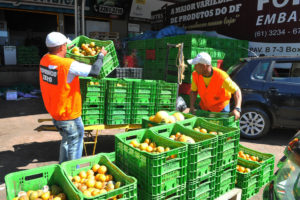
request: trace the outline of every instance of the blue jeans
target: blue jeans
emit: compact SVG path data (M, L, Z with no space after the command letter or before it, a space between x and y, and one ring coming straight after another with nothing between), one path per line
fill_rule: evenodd
M59 161L59 163L70 160L77 159L81 158L82 156L83 145L84 127L81 117L72 120L62 121L57 121L53 119L53 122L55 126L59 132L61 134L62 138L60 146Z

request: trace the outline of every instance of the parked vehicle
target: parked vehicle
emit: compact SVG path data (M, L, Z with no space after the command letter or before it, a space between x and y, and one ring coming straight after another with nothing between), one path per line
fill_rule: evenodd
M241 62L232 68L230 75L233 80L238 84L241 89L243 98L242 105L242 111L240 121L241 136L252 139L260 138L269 132L270 128L285 128L300 129L300 57L253 57L249 58L241 59Z

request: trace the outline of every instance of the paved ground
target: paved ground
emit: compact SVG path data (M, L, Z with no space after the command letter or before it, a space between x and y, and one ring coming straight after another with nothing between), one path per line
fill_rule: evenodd
M45 110L41 99L33 99L17 101L5 101L0 98L0 139L1 143L0 148L0 200L5 200L6 196L4 180L5 175L12 172L57 163L60 139L59 133L54 131L45 131L39 132L35 130L41 126L51 125L51 122L38 123L38 119L50 118ZM275 164L277 164L278 160L282 157L284 148L291 137L295 134L295 130L280 130L272 130L265 138L258 140L249 140L241 139L241 144L253 149L263 152L275 154ZM114 151L114 134L124 132L124 130L105 130L98 138L96 153ZM262 188L260 193L250 199L252 200L260 200L262 196ZM89 148L87 152L91 153L93 149Z

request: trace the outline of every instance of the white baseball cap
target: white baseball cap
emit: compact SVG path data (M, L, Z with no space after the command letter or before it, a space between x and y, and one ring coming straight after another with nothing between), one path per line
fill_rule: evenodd
M59 32L52 32L48 34L46 38L46 46L49 47L54 47L62 45L66 43L69 44L71 42L66 36Z
M198 64L198 63L202 64L211 65L211 57L208 53L204 52L202 52L198 54L195 58L187 60L188 63L192 65Z

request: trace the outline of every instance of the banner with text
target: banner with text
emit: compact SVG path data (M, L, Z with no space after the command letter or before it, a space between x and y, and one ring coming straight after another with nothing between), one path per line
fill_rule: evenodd
M285 54L300 55L300 49L294 49L290 52L290 48L294 48L294 45L281 45L284 43L300 43L300 0L253 0L249 1L237 0L198 0L172 5L167 7L166 16L166 21L168 25L176 25L181 26L188 30L216 31L217 33L238 39L251 41L251 48L259 49L263 45L267 45L268 43L272 43L272 45L268 45L272 50L274 42L279 44L277 46L280 50L268 51L264 51L265 55Z

